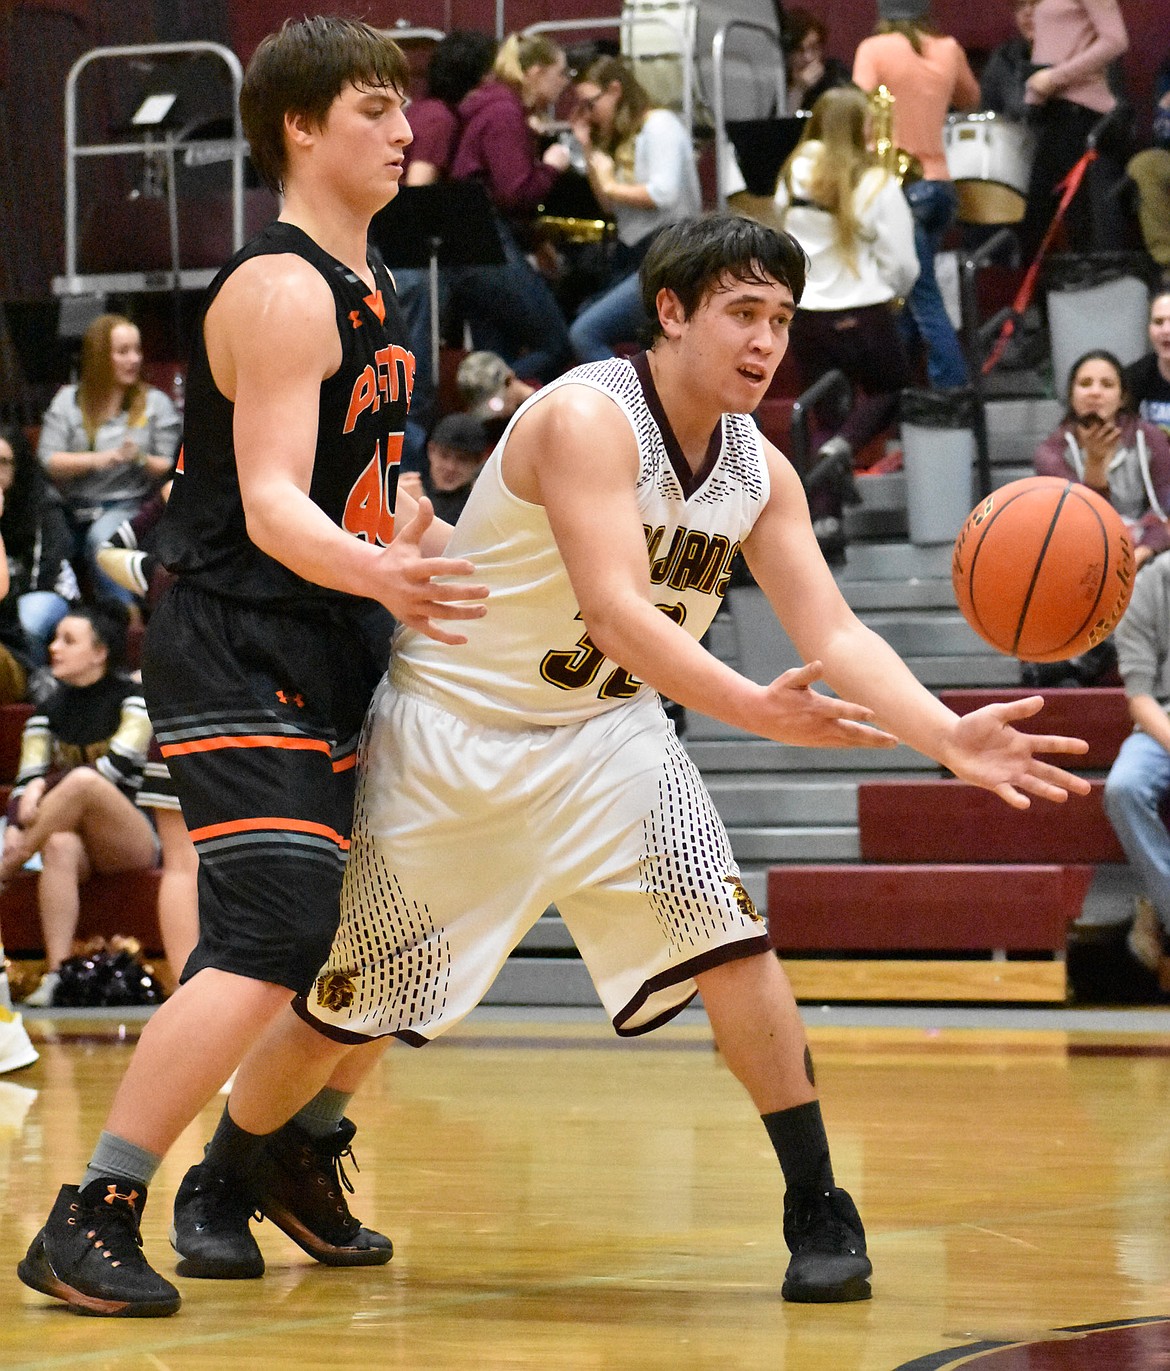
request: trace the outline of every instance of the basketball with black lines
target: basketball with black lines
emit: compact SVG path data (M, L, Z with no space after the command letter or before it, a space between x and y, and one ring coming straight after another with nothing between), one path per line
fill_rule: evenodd
M1133 540L1123 520L1106 500L1085 486L1057 477L1036 476L1018 480L992 492L970 513L955 542L952 559L952 580L958 605L970 626L995 649L1024 661L1051 662L1078 656L1108 637L1128 606L1135 573Z

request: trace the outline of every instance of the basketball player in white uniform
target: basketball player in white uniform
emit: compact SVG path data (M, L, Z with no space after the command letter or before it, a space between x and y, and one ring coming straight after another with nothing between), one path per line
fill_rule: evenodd
M747 220L720 216L681 222L662 232L643 264L644 299L659 331L648 355L583 366L540 391L519 410L479 478L446 551L471 560L490 589L491 614L467 625L467 644L451 648L404 629L367 720L360 791L337 938L314 988L283 1021L260 1071L242 1066L231 1106L238 1126L262 1134L283 1123L348 1047L390 1033L420 1043L445 1030L474 1007L528 927L554 902L572 933L618 1033L650 1031L700 991L722 1055L758 1107L786 1179L784 1234L793 1253L782 1291L792 1301L867 1299L871 1269L860 1219L849 1195L835 1185L805 1036L790 988L738 872L724 828L660 705L658 694L773 740L813 746L891 746L900 738L1020 808L1033 795L1059 801L1088 784L1033 754L1084 751L1079 740L1021 734L1009 724L1040 709L1039 697L958 717L942 706L847 608L818 550L798 476L748 419L771 382L804 281L804 258L794 240ZM739 548L808 664L763 687L746 680L700 647ZM822 675L840 699L810 689Z

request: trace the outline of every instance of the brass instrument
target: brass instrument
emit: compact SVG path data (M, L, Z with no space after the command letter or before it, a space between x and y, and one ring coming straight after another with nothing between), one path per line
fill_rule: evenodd
M869 97L873 128L874 150L879 164L902 186L923 179L923 167L917 156L893 143L892 130L894 96L883 83Z

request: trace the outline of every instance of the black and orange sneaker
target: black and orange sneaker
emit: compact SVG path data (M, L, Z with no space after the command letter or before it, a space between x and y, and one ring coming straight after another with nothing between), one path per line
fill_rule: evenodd
M321 1139L311 1135L292 1120L268 1138L253 1179L258 1206L263 1214L317 1261L330 1266L360 1266L384 1264L392 1259L393 1249L390 1239L365 1227L351 1214L346 1197L355 1190L341 1163L346 1156L358 1170L350 1145L357 1129L349 1119L342 1119L334 1132Z
M163 1317L177 1312L182 1301L176 1288L151 1268L141 1250L140 1220L146 1197L146 1187L111 1178L94 1180L82 1190L70 1185L62 1186L48 1219L17 1268L18 1277L29 1287L60 1300L84 1314L112 1317Z
M789 1302L846 1302L864 1300L871 1297L870 1277L872 1266L866 1254L866 1241L863 1226L851 1196L845 1190L835 1187L829 1190L810 1187L787 1191L784 1202L784 1236L792 1255L782 1287L782 1297Z
M250 1188L238 1179L213 1170L206 1160L189 1168L176 1194L170 1239L180 1258L175 1270L182 1277L213 1279L248 1279L262 1276L265 1268L264 1258L250 1229L250 1219L258 1216Z

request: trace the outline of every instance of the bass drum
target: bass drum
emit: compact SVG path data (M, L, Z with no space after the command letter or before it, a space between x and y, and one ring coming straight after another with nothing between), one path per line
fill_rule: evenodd
M1008 120L989 111L949 116L944 129L944 147L949 171L958 195L958 219L968 224L993 225L1018 223L1024 217L1027 193L1035 146L1035 134L1026 124Z

